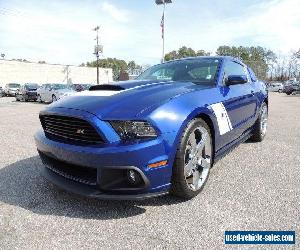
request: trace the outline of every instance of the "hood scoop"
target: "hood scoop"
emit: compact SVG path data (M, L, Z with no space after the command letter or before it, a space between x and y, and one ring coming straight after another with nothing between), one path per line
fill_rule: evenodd
M103 90L108 91L118 91L125 90L125 88L124 88L119 85L103 84L99 85L91 86L89 89L89 91L99 91Z

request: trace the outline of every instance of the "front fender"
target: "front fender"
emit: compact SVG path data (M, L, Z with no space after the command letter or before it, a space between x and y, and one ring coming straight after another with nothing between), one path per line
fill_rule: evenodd
M159 129L161 133L165 135L166 141L166 145L169 149L169 159L171 164L173 164L178 146L184 130L187 126L189 122L193 119L202 115L206 117L211 121L209 125L212 126L213 132L215 135L215 131L218 131L217 123L216 118L211 108L207 105L200 107L192 107L185 105L179 105L177 101L175 103L171 101L154 111L150 116L150 121L153 125L155 127ZM213 142L215 146L215 141L213 141Z

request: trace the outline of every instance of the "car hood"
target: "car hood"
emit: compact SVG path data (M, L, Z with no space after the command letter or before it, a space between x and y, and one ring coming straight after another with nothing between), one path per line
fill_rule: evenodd
M133 118L146 113L163 103L171 99L186 93L201 89L208 88L210 87L198 85L191 82L183 82L165 81L161 82L157 81L128 81L124 82L95 86L100 90L86 91L78 93L70 97L67 97L60 101L54 103L49 106L49 109L63 108L81 110L86 111L95 115L104 120L119 119L133 119Z

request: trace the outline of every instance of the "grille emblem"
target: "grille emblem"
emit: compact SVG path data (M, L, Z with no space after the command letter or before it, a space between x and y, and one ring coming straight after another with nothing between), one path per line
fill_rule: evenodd
M85 130L83 129L77 129L76 134L85 134Z

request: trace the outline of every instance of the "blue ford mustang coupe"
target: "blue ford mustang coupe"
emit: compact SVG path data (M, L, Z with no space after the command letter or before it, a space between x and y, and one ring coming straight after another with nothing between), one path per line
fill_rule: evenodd
M58 186L69 191L91 197L106 199L139 199L157 196L169 193L187 199L194 197L202 190L207 180L213 163L237 145L248 139L259 142L264 139L267 127L268 107L268 96L265 84L257 80L252 70L239 60L231 57L197 57L172 61L151 67L133 81L93 86L89 90L53 103L40 113L40 119L43 129L36 133L35 140L39 154L45 166L43 173L49 180Z

